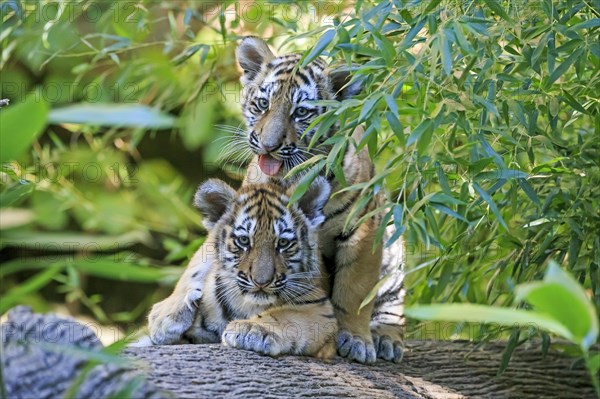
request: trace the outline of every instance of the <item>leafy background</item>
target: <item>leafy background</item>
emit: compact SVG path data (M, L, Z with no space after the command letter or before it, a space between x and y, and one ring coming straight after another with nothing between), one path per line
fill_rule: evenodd
M237 38L250 34L263 37L280 53L303 50L305 63L320 55L335 65L348 65L365 89L356 99L329 103L330 110L317 121L325 128L338 120L343 128L331 141L334 150L326 157L313 159L308 167L318 170L334 166L349 143L348 134L361 122L369 128L357 146L367 147L379 173L370 183L350 188L364 191L363 207L374 192L386 190L385 218L408 243L407 303L414 304L457 302L502 306L514 304L516 285L541 279L551 258L569 271L598 309L600 253L600 123L598 94L600 87L599 1L519 1L476 0L462 1L257 2L145 1L52 1L4 1L2 5L0 96L12 103L0 110L1 144L0 157L1 313L18 303L30 304L37 311L59 310L82 317L87 316L122 335L139 329L151 304L166 296L204 236L198 213L190 206L194 188L209 176L239 182L244 167L233 157L220 161L232 130L222 126L240 127L238 69L233 55ZM548 347L550 335L537 329L508 329L499 325L438 324L410 319L407 331L408 338L509 338L511 349L535 335Z

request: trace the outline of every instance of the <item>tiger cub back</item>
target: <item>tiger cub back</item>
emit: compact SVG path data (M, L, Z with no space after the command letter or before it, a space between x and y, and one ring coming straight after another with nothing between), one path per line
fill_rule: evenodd
M335 352L333 338L337 330L335 315L327 294L329 283L322 267L318 244L318 228L324 221L323 208L330 195L329 183L323 178L318 178L296 205L289 206L289 191L276 184L252 184L244 186L237 192L222 181L210 180L200 186L195 197L195 204L204 215L204 221L209 233L206 255L214 257L206 275L193 326L183 335L192 342L222 342L228 345L271 355L290 354L329 357Z

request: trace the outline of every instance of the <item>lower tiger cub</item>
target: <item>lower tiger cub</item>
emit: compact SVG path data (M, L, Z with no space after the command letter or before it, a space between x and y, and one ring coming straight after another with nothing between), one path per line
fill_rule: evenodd
M194 286L177 287L170 297L154 305L149 316L150 338L157 344L181 342L181 337L193 343L222 342L226 345L273 356L282 354L303 355L327 358L335 354L334 336L339 328L328 296L329 279L323 267L318 247L317 229L324 221L323 208L330 195L330 184L323 178L318 178L295 205L288 206L290 192L276 184L252 184L242 187L237 193L223 181L210 180L200 186L195 196L195 204L204 216L204 223L209 231L208 237L186 271L196 282ZM180 306L173 306L173 301L178 301Z

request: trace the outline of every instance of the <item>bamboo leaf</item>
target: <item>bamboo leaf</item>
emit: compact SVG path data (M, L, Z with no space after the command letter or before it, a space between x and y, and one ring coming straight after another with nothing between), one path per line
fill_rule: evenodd
M497 14L503 19L511 23L513 23L513 21L500 4L495 0L484 0L485 4L493 11Z
M547 89L567 71L579 58L582 54L584 50L583 48L579 48L564 61L552 72L547 80L544 85L545 89Z
M0 164L20 157L31 145L35 138L41 134L46 125L48 114L48 105L43 99L37 98L37 95L33 94L26 98L24 102L11 105L0 111Z
M335 30L331 29L323 33L315 45L308 54L303 57L300 67L303 68L307 66L308 64L316 59L334 39L336 34Z
M497 206L489 194L484 189L474 182L473 186L480 195L483 200L489 205L490 209L497 219L502 226L508 231L508 227L503 219Z
M490 306L471 304L441 304L439 305L417 305L406 308L404 313L409 317L427 320L482 323L490 323L513 327L515 326L523 328L532 326L546 330L572 341L573 336L569 329L557 321L546 315L534 312L511 308L503 308Z

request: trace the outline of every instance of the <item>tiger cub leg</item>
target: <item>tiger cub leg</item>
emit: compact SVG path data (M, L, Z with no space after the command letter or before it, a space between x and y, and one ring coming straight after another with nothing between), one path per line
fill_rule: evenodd
M194 256L179 280L172 294L164 300L153 305L148 317L148 326L150 338L154 345L174 344L184 342L184 334L193 325L197 310L197 305L203 294L204 280L211 263L212 256L207 249L206 242Z
M405 258L405 243L401 237L390 246L383 249L382 263L380 279L386 279L384 283L380 288L376 297L371 322L371 330L377 357L388 361L392 361L397 363L401 361L404 353L403 336L404 320L404 301L405 291L403 286ZM387 242L396 230L390 225L386 230L383 242Z
M250 350L269 356L288 355L299 355L323 358L330 358L335 355L335 349L334 338L337 331L337 324L332 305L323 292L322 297L309 303L282 306L269 309L247 320L234 320L228 324L222 336L222 341L225 345L241 349Z
M338 251L336 255L334 280L331 298L338 320L340 329L337 340L337 351L342 356L361 363L373 363L376 359L376 353L371 334L370 323L373 307L373 300L360 310L360 305L378 281L381 261L381 245L373 254L372 247L374 229L364 223L349 239L342 243L338 243Z

